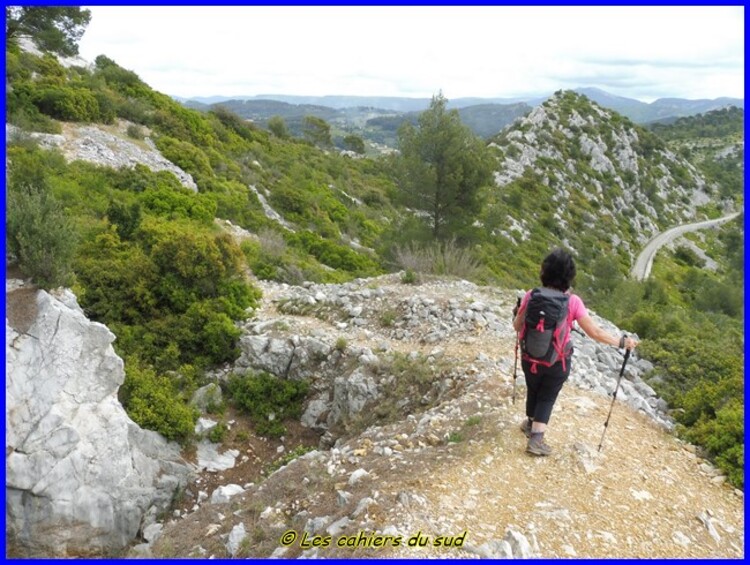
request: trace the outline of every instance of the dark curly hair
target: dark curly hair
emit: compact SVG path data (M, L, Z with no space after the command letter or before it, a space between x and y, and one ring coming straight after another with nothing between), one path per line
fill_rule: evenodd
M571 254L560 248L556 248L542 262L540 277L543 286L556 289L564 292L568 290L576 275L576 268L575 263Z

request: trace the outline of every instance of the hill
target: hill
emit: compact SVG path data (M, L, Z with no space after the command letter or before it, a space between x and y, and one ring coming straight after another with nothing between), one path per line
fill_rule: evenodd
M352 106L336 108L327 106L300 103L296 104L281 101L257 99L239 100L231 99L208 105L191 100L183 103L188 107L203 111L209 111L212 107L221 106L244 118L262 127L268 127L270 118L279 117L285 121L291 135L302 138L304 131L304 117L313 116L329 122L335 129L334 144L340 148L344 148L344 138L346 133L359 135L366 141L393 147L397 146L397 132L400 125L406 121L415 123L420 111L399 112L372 106ZM530 106L521 103L515 104L485 104L462 107L458 110L462 120L479 137L488 137L496 134L518 117L527 113L531 110Z
M232 100L250 101L255 100L272 100L284 102L293 105L318 105L338 109L344 109L354 107L371 107L401 113L422 111L428 108L431 101L430 97L420 98L376 96L349 96L339 95L311 96L272 94L260 94L262 95L227 97L221 96L185 98L174 96L176 100L184 103L193 101L207 105L217 104ZM514 104L526 101L520 98L484 98L473 97L469 98L458 98L450 101L449 106L457 109L480 104Z
M606 108L614 110L639 124L671 116L678 117L697 114L729 106L744 108L744 100L735 98L723 97L715 99L704 99L694 100L678 98L666 98L658 99L651 103L646 103L639 100L611 94L599 88L581 87L573 90L584 95ZM197 97L192 98L174 97L181 102L193 101L207 105L222 103L232 100L255 100L259 99L280 101L295 105L318 105L338 109L361 106L378 108L400 113L423 111L429 107L430 98L389 97L375 96L343 96L339 95L317 96L298 96L278 94L265 94L261 95L229 97L225 96ZM496 98L465 97L452 99L449 104L450 108L460 109L478 105L508 105L524 103L534 107L545 101L550 95L541 95L534 97Z
M574 91L584 95L601 106L617 112L637 123L642 124L658 120L694 115L732 106L739 108L744 108L744 100L740 99L724 97L713 99L700 99L694 100L678 98L661 98L649 103L645 103L638 100L613 95L598 88L579 88Z
M489 240L494 243L498 262L515 262L528 271L539 250L559 242L573 249L583 264L591 264L599 252L617 258L624 273L629 268L639 247L662 228L694 218L698 207L710 201L716 188L708 185L693 164L674 154L659 138L620 115L605 109L580 95L567 91L558 93L527 116L519 119L492 140L491 146L496 151L499 165L495 174L496 188L490 192L481 219Z

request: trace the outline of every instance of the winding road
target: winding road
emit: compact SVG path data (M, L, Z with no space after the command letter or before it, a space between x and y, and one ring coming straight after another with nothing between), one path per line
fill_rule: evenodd
M648 242L637 258L634 266L631 271L631 276L637 280L644 280L649 276L652 266L654 257L656 253L662 246L666 244L687 232L695 231L721 224L736 218L741 212L736 212L729 215L716 219L694 223L681 225L670 229L657 235Z

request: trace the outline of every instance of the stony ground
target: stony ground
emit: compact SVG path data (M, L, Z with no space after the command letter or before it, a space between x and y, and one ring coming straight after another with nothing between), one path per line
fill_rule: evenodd
M419 286L403 285L394 274L362 284L391 307L417 295L430 297L436 304L484 302L489 323L472 331L455 330L439 343L444 361L464 368L466 377L456 393L429 409L393 423L368 428L359 435L340 438L333 449L311 451L265 478L259 471L272 469L262 457L278 458L298 445L314 446L314 439L302 428L292 426L289 439L259 447L254 436L238 447L250 456L233 470L202 477L190 492L209 492L223 481L248 487L222 505L185 498L179 517L168 519L161 535L145 554L160 557L297 557L396 557L419 556L466 557L629 557L634 558L743 557L744 517L742 493L730 487L713 467L696 455L696 450L668 434L645 415L617 401L600 453L598 447L612 398L566 384L556 406L547 439L555 451L551 457L537 458L524 453L526 439L517 427L523 416L524 389L519 385L517 402L512 401L513 334L510 325L491 323L508 317L516 294L457 281L431 281ZM398 327L377 323L378 310L360 315L372 317L365 325L345 324L320 317L280 314L278 301L297 292L296 288L263 282L264 299L256 320L283 318L290 332L300 335L342 335L354 346L429 354L436 346L424 338L431 328L410 327L409 338L396 338ZM450 536L457 547L434 547L437 536ZM425 547L409 547L408 540L420 532ZM284 535L295 538L287 547L281 542Z

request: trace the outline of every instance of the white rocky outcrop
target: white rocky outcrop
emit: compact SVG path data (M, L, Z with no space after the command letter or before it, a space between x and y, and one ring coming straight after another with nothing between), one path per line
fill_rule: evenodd
M98 165L116 168L133 168L138 164L145 166L154 171L168 171L175 175L182 185L196 193L198 189L191 175L164 157L149 138L142 143L127 139L125 132L130 123L120 120L112 132L105 130L104 126L75 124L69 123L64 124L62 134L50 134L34 132L26 134L14 126L6 123L6 143L15 136L26 135L39 142L42 147L59 149L68 161L82 160Z
M390 275L375 279L363 279L339 285L308 284L303 287L265 283L264 292L276 296L283 318L257 318L244 325L245 334L239 340L241 354L234 366L234 371L261 370L285 379L312 379L314 393L308 402L301 420L306 427L325 432L377 406L393 387L393 378L387 369L393 357L392 349L398 344L419 343L424 349L420 357L412 349L410 360L432 366L442 355L442 348L458 340L466 340L479 333L497 340L512 339L514 335L507 319L507 296L483 295L481 287L467 281L433 281L405 294L401 283L373 285L374 280L384 283L390 278L398 280L397 276ZM576 351L569 380L579 387L610 398L617 384L623 356L616 349L593 341L579 333L573 333L571 338ZM630 360L619 385L618 400L647 415L665 429L672 430L674 423L668 413L668 406L644 380L654 366L636 354ZM313 335L301 335L288 327L300 313L310 306L346 313L346 321L336 322L335 330L318 328ZM475 369L457 365L433 384L431 398L438 399L460 386ZM496 360L483 352L479 357L489 371L508 371L513 358ZM337 346L341 332L350 337L359 333L368 336L372 348L360 345ZM616 336L624 333L613 324L591 312L598 324ZM380 320L385 312L390 314L389 323L384 326ZM492 345L488 341L485 351L492 352ZM524 386L522 376L518 385Z
M295 232L293 226L288 222L277 212L270 206L265 197L254 185L249 185L249 189L256 194L259 201L267 218L279 223L284 229L293 233Z
M88 320L68 290L56 295L27 288L22 295L13 290L18 284L8 286L7 299L11 313L14 300L25 300L26 321L20 321L11 314L6 320L6 516L8 541L28 555L90 555L119 549L129 544L142 528L144 514L151 508L150 516L168 506L175 491L186 483L192 468L181 459L178 445L168 442L157 433L143 430L128 417L116 395L124 379L123 363L111 346L115 337L104 325Z

